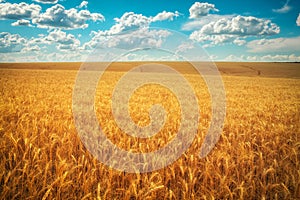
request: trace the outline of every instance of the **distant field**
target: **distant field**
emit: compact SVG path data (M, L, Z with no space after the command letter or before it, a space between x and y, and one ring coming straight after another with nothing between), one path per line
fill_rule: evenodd
M285 63L257 62L215 62L221 74L226 75L249 76L275 77L300 78L300 63ZM70 63L58 63L52 62L54 63L0 63L0 68L17 69L37 69L60 70L78 70L82 63L78 62ZM173 67L178 70L180 70L184 73L195 73L195 69L194 71L187 62L160 62L161 64L165 64ZM114 71L127 71L134 65L138 65L144 62L124 62L122 63L115 63L111 65L109 70Z
M199 102L200 114L198 133L191 146L179 159L169 166L160 170L143 174L131 174L114 170L97 161L87 150L79 138L75 127L72 109L72 94L77 73L81 63L25 63L23 64L0 64L0 199L148 199L287 199L299 199L300 195L300 111L300 77L299 73L300 65L295 63L216 63L221 71L226 93L227 108L224 128L220 139L213 150L208 156L202 159L198 157L200 148L211 120L211 107L210 96L203 80L194 74L189 65L185 63L166 63L181 71L194 89ZM153 104L160 103L165 107L168 114L165 125L158 134L148 139L138 139L123 133L116 125L111 110L111 98L115 84L126 71L139 63L117 63L101 78L95 97L95 109L99 123L110 140L121 148L135 152L149 152L166 145L174 136L180 123L180 108L175 96L166 89L158 85L150 85L139 88L133 94L128 105L133 121L142 126L149 124L148 108ZM165 74L165 78L170 80L170 74Z

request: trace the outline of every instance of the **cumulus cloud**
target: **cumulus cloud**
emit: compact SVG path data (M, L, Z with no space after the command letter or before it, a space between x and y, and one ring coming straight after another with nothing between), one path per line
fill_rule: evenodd
M124 56L122 56L122 60L125 61L179 61L179 60L181 61L179 57L175 55L163 54L161 51L159 55L154 55L150 53L155 53L153 52L147 52L146 54L144 53L131 53L127 54ZM164 68L163 70L162 68L160 72L164 72Z
M55 5L47 9L46 12L41 14L37 17L32 20L33 23L38 25L38 27L43 28L53 28L70 29L87 28L88 26L87 22L88 20L97 21L104 21L105 19L103 15L99 13L90 13L90 11L86 10L80 10L78 13L78 10L73 8L66 10L62 5L58 4Z
M273 12L278 13L286 13L290 11L291 9L292 8L288 5L289 1L290 0L287 0L285 4L283 5L284 6L278 9L272 9Z
M14 19L16 20L28 18L32 18L38 16L41 10L41 8L39 5L33 4L29 4L22 2L20 3L1 3L0 6L0 19Z
M246 59L248 61L252 61L250 62L257 61L258 61L259 57L257 56L247 56Z
M31 25L29 20L23 19L19 19L21 20L17 20L17 21L12 23L11 25L14 26L31 26L29 27L33 26Z
M243 61L244 60L244 56L238 56L231 54L227 56L223 59L221 60L228 61L232 61L236 62L239 61Z
M221 19L230 19L234 17L234 15L225 15L209 14L206 16L204 16L198 19L189 21L182 26L182 30L186 30L188 31L193 30L200 29L205 25L215 21L217 21Z
M23 48L21 52L15 52L7 54L2 53L1 55L0 53L0 62L51 62L55 61L59 62L74 61L79 62L77 61L82 61L86 60L86 56L88 55L83 52L77 51L67 51L63 53L59 52L53 52L45 51L45 50L38 47L33 47L29 48L25 47L27 48Z
M204 48L213 47L213 46L227 43L231 43L241 46L246 44L246 40L240 39L242 38L235 36L237 35L226 35L228 34L220 35L208 35L202 34L198 32L194 32L190 35L190 39L194 40L201 43L204 42L209 42L209 44L206 44L202 46Z
M203 47L210 47L218 44L229 43L235 44L241 46L246 44L246 38L256 36L268 36L278 34L280 31L280 27L276 24L267 19L259 18L252 16L230 15L226 15L210 14L211 10L217 12L219 11L214 4L196 2L189 8L190 15L189 19L194 19L182 25L182 30L193 31L190 35L190 39L201 43L205 43Z
M55 4L59 1L57 0L33 0L36 2L44 4Z
M14 34L7 32L0 32L0 62L22 62L45 61L82 61L87 54L79 50L78 46L80 46L80 41L75 38L73 34L68 34L60 30L53 30L46 35L40 34L39 37L35 38L28 39L24 38L18 34ZM64 53L59 52L54 50L54 51L49 49L50 46L54 46L61 51L64 51ZM75 51L69 51L71 50L77 50Z
M276 62L285 61L283 62L290 61L296 61L300 59L300 55L299 57L294 54L277 54L273 55L269 54L265 55L258 54L244 55L232 55L232 54L221 60L227 61L238 62Z
M72 52L68 53L70 52L60 53L54 52L47 55L43 54L42 56L41 54L41 60L46 61L53 61L53 60L58 62L73 61L83 61L85 60L87 55L81 52L77 52L72 51Z
M175 18L173 17L177 17L181 14L177 11L173 12L162 11L164 12L159 13L155 16L152 19L153 22L158 21L170 20L171 21Z
M39 37L35 38L28 39L25 46L26 48L22 51L27 51L31 50L33 51L39 49L36 47L43 48L47 48L47 44L49 48L49 46L54 45L56 46L56 49L64 51L67 50L78 50L80 45L80 41L72 34L68 34L65 32L59 29L54 29L46 35L39 35Z
M184 42L180 44L176 49L175 53L178 54L182 52L186 52L188 50L195 48L194 44L191 42Z
M117 34L122 32L123 31L127 31L136 29L141 28L149 27L149 25L151 22L151 18L146 17L141 14L136 14L133 12L125 12L121 18L115 18L116 24L112 26L108 32L106 33L111 34Z
M238 16L232 18L228 20L226 19L221 19L215 22L212 22L208 24L203 26L200 32L204 34L222 34L239 35L243 36L250 35L272 35L277 34L280 32L280 28L269 20L258 18L251 16L242 16L238 15Z
M100 31L98 33L94 33L92 40L88 42L83 45L83 49L92 49L96 47L97 46L103 48L114 48L125 49L125 50L129 49L133 49L139 47L146 47L144 48L153 47L159 47L163 44L164 39L170 35L170 32L169 32L165 30L150 30L147 28L141 28L136 30L132 30L128 32L124 32L117 34L108 34L104 32Z
M203 34L200 32L199 31L195 31L190 35L190 39L194 40L201 43L201 42L210 41L211 43L211 45L207 45L206 47L207 47L218 44L225 43L233 42L236 37L237 36L231 35L211 35Z
M78 8L87 8L88 2L86 1L82 1L80 5L79 4Z
M249 48L249 52L284 52L295 51L299 51L300 41L300 36L292 38L283 38L267 39L263 39L255 40L248 42L246 46Z
M215 6L214 4L204 3L196 2L190 7L189 11L190 15L189 18L192 19L196 19L201 17L204 16L208 15L210 11L214 11L218 12L219 10L215 8Z
M299 14L296 21L297 26L300 26L300 12Z
M149 30L149 27L152 22L166 20L171 20L180 14L177 12L168 12L164 11L160 13L153 17L152 16L148 17L141 14L137 14L133 12L126 12L119 18L114 19L116 23L108 30L104 31L92 32L93 37L90 41L85 43L82 48L85 49L94 49L97 45L105 48L110 48L131 49L137 47L143 46L148 47L159 47L163 43L164 39L170 35L170 32L163 30Z
M245 44L246 44L246 40L242 40L242 39L237 38L232 42L235 44L239 46L241 46Z
M114 19L116 23L116 24L111 27L110 30L105 32L105 34L117 34L123 32L137 29L142 28L148 28L150 24L150 23L158 21L171 20L175 19L174 18L174 17L178 17L180 14L178 11L172 12L163 11L163 12L157 14L156 16L152 17L153 16L148 17L141 14L137 14L133 12L127 12L123 14L121 18L116 18Z
M51 44L51 42L47 40L46 41L46 36L42 34L40 35L38 35L40 36L36 38L32 38L27 41L26 45L27 47L31 46L40 45L47 44Z
M298 56L292 53L293 54L275 54L257 55L247 55L249 56L242 55L238 56L232 55L230 55L223 59L223 60L230 61L238 61L243 62L247 61L256 62L299 62L300 60L300 55L298 55Z
M294 62L300 62L300 57L299 53L297 57L295 54L291 54L290 56L289 54L289 59L288 57L289 61Z
M28 41L26 45L28 49L29 49L37 45L39 46L47 44L48 45L52 45L54 44L58 50L76 50L80 45L80 41L72 34L68 34L65 32L58 29L56 29L52 31L47 35L40 35L40 37L36 38L32 38L29 40Z
M62 50L76 50L76 48L78 48L80 44L80 42L78 39L77 40L73 34L67 34L66 32L59 30L54 30L48 34L45 38L46 41L50 41L52 44L52 42L57 43L57 49Z
M299 62L300 60L300 56L296 56L295 54L289 54L291 55L285 54L280 54L272 55L268 54L268 55L263 56L259 59L262 61L282 61Z
M222 18L204 25L198 30L191 32L190 39L200 42L210 41L212 45L224 43L228 43L232 42L238 45L242 45L245 44L245 41L239 38L244 38L250 36L261 36L278 34L280 32L280 28L269 20L262 19L250 16L235 16L230 18Z
M13 34L6 32L1 32L0 35L0 53L1 53L20 52L21 50L24 46L27 40L19 35L20 34Z
M105 36L122 33L122 32L126 32L139 29L149 28L150 23L157 21L169 20L173 20L173 18L179 16L179 12L168 12L164 11L162 12L157 14L156 16L152 17L153 16L148 17L141 14L137 14L133 12L126 12L119 18L114 18L114 19L116 23L108 30L104 31L101 31L97 34L100 35Z
M42 49L38 46L37 45L33 46L26 46L20 51L23 52L32 52L39 51Z

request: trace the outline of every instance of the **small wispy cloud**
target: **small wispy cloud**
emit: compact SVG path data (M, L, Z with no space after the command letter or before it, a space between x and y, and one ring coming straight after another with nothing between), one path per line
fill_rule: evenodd
M195 2L190 8L189 10L190 14L189 18L191 19L195 19L200 18L209 14L210 11L214 11L217 12L219 11L215 6L214 4L205 3Z
M280 14L285 13L286 13L290 11L292 8L292 7L288 5L290 0L287 0L286 2L281 8L277 9L272 9L273 12L278 13L282 13Z
M87 8L88 2L86 1L82 1L80 5L79 4L78 8Z
M57 0L33 0L36 2L44 4L55 4L59 1Z

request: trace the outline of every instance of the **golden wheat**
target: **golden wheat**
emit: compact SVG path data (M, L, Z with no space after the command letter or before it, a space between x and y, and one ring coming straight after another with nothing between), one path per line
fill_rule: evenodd
M196 91L201 111L201 116L197 136L189 149L173 164L163 169L143 174L133 174L117 171L98 162L86 149L78 137L73 120L72 111L72 92L77 71L51 70L0 69L0 152L0 199L7 199L295 199L300 198L300 144L299 109L300 83L299 79L223 76L227 98L227 109L225 125L221 138L214 149L207 157L200 159L198 154L210 121L210 98L203 80L197 76L190 74L185 76ZM117 128L110 110L110 101L113 87L122 74L118 72L108 72L99 83L107 85L100 92L96 93L96 107L98 120L109 139L121 148L138 152L149 152L165 145L174 137L179 124L180 108L174 95L160 86L145 86L137 90L130 99L130 109L133 120L143 126L149 124L148 108L155 103L162 103L168 113L166 124L157 135L149 139L138 139L130 137Z

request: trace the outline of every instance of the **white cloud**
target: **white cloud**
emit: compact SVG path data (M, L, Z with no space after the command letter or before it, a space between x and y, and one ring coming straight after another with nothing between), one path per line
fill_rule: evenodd
M27 18L32 18L38 16L41 10L41 8L39 5L33 4L29 4L22 2L20 3L1 3L0 6L0 19L15 19L15 20Z
M174 17L178 17L180 14L178 11L172 12L163 11L163 12L157 14L156 16L152 17L153 16L148 17L141 14L137 14L133 12L127 12L123 14L121 18L114 18L116 24L111 27L108 31L104 31L103 33L107 35L116 34L127 31L134 30L142 28L148 28L150 24L150 23L158 21L171 20L175 19L174 18Z
M244 45L246 41L239 38L245 38L250 36L254 36L271 35L277 34L280 32L280 28L269 20L262 19L250 16L235 16L230 18L221 18L216 21L213 21L207 24L202 26L202 28L191 33L190 39L194 40L198 42L204 42L208 41L211 42L208 46L225 43L232 43L239 45Z
M292 8L288 5L289 1L290 0L287 0L285 4L283 5L284 6L278 9L272 9L273 12L278 13L285 13L289 12Z
M263 39L255 40L248 42L246 46L249 48L249 52L281 52L298 51L299 53L300 40L300 36L296 37L290 38L283 38L267 39Z
M12 23L11 25L14 26L28 26L32 27L32 25L31 25L29 20L23 19L19 19L21 20L17 20L17 21Z
M41 58L41 60L48 61L64 62L69 61L83 61L85 60L87 55L81 52L70 52L72 53L67 52L62 54L63 53L61 53L54 52L47 55L43 54Z
M299 62L300 60L300 56L296 56L295 54L278 54L270 55L272 54L268 54L266 55L251 55L245 56L243 55L238 57L232 56L233 59L229 60L232 61L239 61L246 62L244 61L257 62ZM235 59L237 60L234 60Z
M207 15L202 17L198 19L193 20L186 23L182 26L182 30L189 30L187 31L199 29L205 25L215 21L217 21L221 19L230 19L234 17L234 15L225 15L209 14Z
M82 49L89 50L99 46L103 48L109 48L130 49L138 47L159 47L163 44L164 39L170 35L170 32L165 30L149 30L149 27L152 22L166 20L171 20L179 14L176 10L176 13L163 11L164 12L159 13L154 17L148 17L141 14L137 14L133 12L127 12L122 15L121 18L116 18L114 19L116 23L108 30L95 32L93 30L91 34L93 38L82 46Z
M27 46L22 49L21 52L28 52L39 51L42 49L38 46L37 45L33 46Z
M186 52L188 50L195 48L194 44L191 42L184 42L180 44L176 49L175 53L177 54L182 52Z
M39 3L48 4L55 4L59 1L57 0L32 0Z
M146 52L148 53L142 52L144 53L139 52L135 52L133 53L129 53L121 57L122 61L177 61L181 59L176 56L177 55L162 54L156 55L150 54L155 52ZM163 72L164 70L160 71Z
M214 61L218 59L218 56L216 55L210 55L209 58L211 61Z
M256 55L258 54L250 55L234 55L232 54L220 60L226 61L241 62L248 62L246 61L255 62L299 62L300 60L300 55L298 55L298 56L292 53L293 54L274 54L260 55L262 54Z
M141 14L137 14L133 12L127 12L122 15L121 18L114 18L114 19L116 23L108 30L104 31L100 31L96 34L99 36L106 36L123 33L124 32L135 30L149 28L150 23L157 21L169 20L173 20L173 18L179 16L179 14L176 10L176 13L163 11L163 12L157 14L156 16L152 17L153 16L148 17Z
M162 11L164 12L159 13L155 16L152 19L153 22L158 21L170 20L171 21L175 18L173 17L177 17L181 14L177 11L173 12Z
M300 12L299 14L296 21L297 26L300 26Z
M20 52L22 48L23 48L26 43L27 40L19 35L20 34L13 34L6 32L1 32L0 35L0 53L18 52Z
M57 44L57 49L62 50L75 50L79 47L80 43L80 41L79 40L75 38L75 36L71 34L67 34L67 33L60 30L54 30L48 34L49 35L45 37L45 41L53 42Z
M256 56L247 56L246 60L249 61L253 61L251 62L255 61L258 61L258 57Z
M210 35L204 34L199 31L195 31L190 35L190 39L194 40L201 43L202 42L210 41L211 42L210 44L212 45L207 45L204 47L209 47L213 45L225 43L233 42L237 37L233 35L225 35L227 34L221 35Z
M245 39L249 37L266 36L274 35L280 33L280 27L276 24L267 19L259 18L252 16L228 15L208 14L212 11L218 11L214 4L195 2L189 10L190 12L190 19L195 19L186 23L182 26L182 30L186 30L189 31L194 30L190 35L190 39L194 40L201 43L206 43L202 45L204 48L213 46L219 44L228 43L232 43L241 46L247 44Z
M38 50L38 47L32 47L32 50L28 49L28 51L24 48L25 49L20 52L15 52L7 54L1 53L0 54L0 62L52 62L54 61L59 62L82 61L86 60L87 55L83 52L77 51L67 51L63 53L59 52L46 52L42 50L43 49Z
M56 45L56 49L64 51L66 50L70 50L74 51L75 50L79 50L80 42L73 34L68 34L65 32L58 29L55 29L52 31L48 33L50 34L46 35L41 35L37 38L32 38L28 40L25 46L25 50L27 51L32 50L37 50L36 45L40 48L46 48L52 45ZM44 46L47 45L49 46Z
M300 55L296 56L295 54L291 54L290 56L289 54L289 59L288 57L289 61L294 62L300 62Z
M78 10L73 8L66 10L62 5L58 4L55 5L47 9L46 12L41 14L37 17L32 20L33 23L38 25L38 27L43 28L55 28L70 29L87 28L88 26L87 22L88 20L99 21L104 21L105 19L103 15L99 13L90 13L90 11L86 10L80 10L78 13Z
M241 46L245 44L246 44L246 40L242 40L238 38L237 38L232 42L235 44L239 46Z
M34 38L28 39L24 38L18 34L14 34L6 32L0 32L0 62L33 62L37 61L41 62L48 61L83 61L87 55L88 52L82 51L78 48L76 48L80 46L80 41L75 38L73 34L68 34L60 30L53 30L47 35L39 34L38 38ZM54 46L61 51L55 50L52 48ZM63 51L63 53L60 52Z
M189 10L190 16L189 18L192 19L196 19L201 17L204 16L208 15L210 11L214 11L218 12L219 10L215 8L215 5L213 4L205 3L195 2L190 8Z
M265 55L267 56L262 56L261 59L267 61L274 61L283 60L287 60L289 56L287 55Z
M200 32L204 34L221 34L238 35L242 36L253 35L272 35L277 34L280 32L280 28L269 20L258 18L251 16L242 16L238 15L230 19L221 19L217 21L209 23L210 24L205 25L201 28Z
M111 34L117 34L122 32L136 29L141 28L149 27L149 25L151 22L151 17L147 18L149 17L144 16L141 14L136 14L133 12L125 12L121 18L115 18L116 24L112 26L108 32L106 33Z
M49 44L50 46L51 42L47 40L46 41L46 37L48 37L42 34L40 34L38 38L32 38L27 41L26 45L27 47L29 46L33 46L38 45Z
M171 33L165 30L150 30L147 28L140 28L140 29L128 31L129 32L124 32L117 34L109 34L110 30L105 32L101 31L94 33L92 40L88 42L83 45L83 49L92 49L96 47L97 46L103 48L116 48L128 50L140 47L146 47L144 48L153 47L160 47L162 44L165 38L169 36L170 34Z
M87 8L88 2L86 1L82 1L80 5L79 4L78 8L84 8L82 7Z
M243 56L238 56L231 54L229 55L223 59L221 60L227 61L231 61L235 62L239 61L243 61Z

